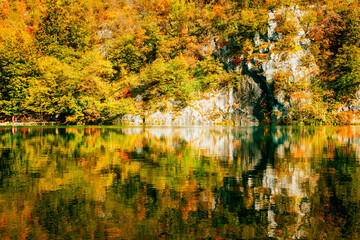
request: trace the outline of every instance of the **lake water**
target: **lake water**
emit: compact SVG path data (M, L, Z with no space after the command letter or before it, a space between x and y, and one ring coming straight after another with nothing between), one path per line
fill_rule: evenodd
M277 127L229 128L116 128L112 127L58 128L0 128L0 239L268 239L360 239L360 127Z

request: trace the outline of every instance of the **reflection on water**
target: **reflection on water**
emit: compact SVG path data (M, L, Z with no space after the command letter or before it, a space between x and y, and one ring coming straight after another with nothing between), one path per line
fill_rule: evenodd
M261 239L265 238L284 239L294 238L309 239L359 239L360 227L360 176L359 161L360 127L319 127L313 128L277 127L257 128L45 128L0 128L0 238L7 239L212 239Z

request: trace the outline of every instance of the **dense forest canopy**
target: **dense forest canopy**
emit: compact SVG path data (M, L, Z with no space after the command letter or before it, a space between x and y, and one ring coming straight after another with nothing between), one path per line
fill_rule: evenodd
M324 1L288 0L205 0L199 1L182 0L0 0L0 118L9 120L11 116L31 116L35 118L49 120L55 116L66 124L84 124L111 123L114 119L127 113L134 113L140 109L164 108L168 100L173 100L184 106L199 93L226 86L235 86L239 73L231 72L226 66L214 53L214 43L218 49L225 46L245 57L254 51L254 39L257 34L265 34L268 27L267 16L273 9L290 7L296 5L307 13L302 19L301 25L311 42L311 52L320 70L312 87L319 101L323 102L330 119L327 123L334 123L332 115L338 105L356 98L360 80L360 3L356 0L328 0ZM276 30L284 36L291 35L294 30L285 20ZM135 101L138 95L142 97L141 101Z

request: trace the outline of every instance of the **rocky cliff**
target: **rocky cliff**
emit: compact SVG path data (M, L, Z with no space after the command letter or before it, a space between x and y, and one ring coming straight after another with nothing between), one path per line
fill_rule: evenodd
M268 28L266 34L258 34L254 40L254 47L245 54L237 55L236 51L231 51L237 46L217 46L216 38L208 45L212 48L207 47L207 51L209 51L223 62L227 71L237 75L237 87L230 86L202 94L197 100L190 101L186 107L176 111L148 111L139 109L139 114L129 114L122 117L121 122L126 125L139 125L143 124L150 125L187 126L216 125L225 124L247 126L259 125L263 123L286 123L288 119L296 119L300 120L306 118L309 111L316 111L312 108L314 103L310 87L312 79L317 73L317 68L309 49L310 40L306 36L301 24L301 19L304 14L297 6L289 8L284 8L268 12Z
M190 101L186 107L176 111L163 111L157 110L156 112L150 111L144 111L140 114L128 114L122 117L121 122L126 125L153 125L176 126L186 126L219 125L237 125L252 126L259 125L262 119L261 112L261 102L265 97L264 92L252 78L246 76L242 81L240 90L235 88L225 88L215 91L206 93L201 95L201 99Z
M294 118L299 119L308 117L306 115L302 116L294 116L300 114L313 103L312 93L310 87L312 79L317 75L318 70L311 53L309 49L310 42L300 24L302 16L306 14L296 7L279 9L268 14L268 28L267 35L263 36L258 36L255 42L257 53L253 53L251 57L251 61L246 63L243 67L246 73L265 82L272 106L271 114L273 123L285 123L287 118Z

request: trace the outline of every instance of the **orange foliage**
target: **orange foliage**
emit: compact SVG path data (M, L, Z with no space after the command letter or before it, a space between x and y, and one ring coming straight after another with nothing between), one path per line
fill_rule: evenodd
M214 12L216 16L220 16L220 12L221 14L224 8L223 6L218 5L214 5L213 8Z
M35 30L34 29L30 27L27 27L26 30L26 32L31 33Z
M143 101L139 101L135 103L135 107L140 108L144 107L145 103Z
M160 15L165 16L169 15L170 11L171 11L170 6L170 1L168 0L161 0L157 1L155 8L155 11Z
M7 0L4 0L3 4L1 7L0 5L1 15L3 18L6 18L9 13L9 5Z
M17 8L18 13L19 11L19 16L22 17L24 17L27 11L27 6L24 0L23 0L19 2L18 1Z
M346 111L344 112L340 112L336 114L337 124L340 125L349 125L351 124L354 117L355 111Z
M3 228L7 226L7 220L4 218L0 218L0 228Z
M306 92L300 91L302 92L296 92L291 95L292 97L292 99L293 97L295 101L300 101L300 100L305 98L309 96L308 95Z

